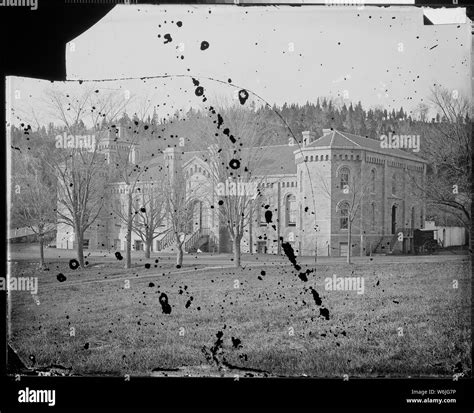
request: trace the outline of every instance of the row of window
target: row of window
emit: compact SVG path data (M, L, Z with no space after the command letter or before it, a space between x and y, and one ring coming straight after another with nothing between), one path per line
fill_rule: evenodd
M286 226L296 226L297 214L296 197L291 194L285 197L285 222ZM337 205L336 210L339 215L340 230L347 230L349 226L350 210L350 204L346 201L342 201ZM371 203L370 216L371 230L375 230L377 224L376 221L376 207L375 203ZM267 224L265 216L265 212L267 209L262 204L259 220L261 226L266 226ZM412 229L415 225L415 207L412 207L411 212L411 224ZM396 220L396 207L395 207L393 220ZM420 221L422 224L423 218L420 214Z
M212 177L211 176L210 172L202 168L197 165L193 165L195 166L191 168L185 173L185 178L187 179L191 177L192 175L196 173L200 173L202 174L208 178Z
M344 154L334 154L334 159L347 160L360 160L360 155L355 155L351 154L351 155L347 154L343 155ZM311 162L320 160L321 161L325 160L329 160L329 155L312 155L310 156L305 156L305 162Z
M349 225L350 211L350 205L347 201L343 201L338 204L336 209L339 213L339 228L342 230L347 230ZM375 203L371 203L370 217L371 229L373 232L376 228L377 223L376 220L376 208ZM391 212L392 214L392 233L396 232L395 231L395 227L400 226L397 222L397 211L398 207L394 205ZM415 207L411 207L410 227L415 228ZM423 212L424 211L420 210L420 226L423 227Z
M285 226L296 226L297 212L297 207L296 198L294 194L289 194L284 198L285 212ZM265 213L267 210L263 203L262 206L259 210L259 221L261 226L266 226L267 224Z
M321 161L326 160L326 161L329 160L329 155L321 155L320 157L317 155L313 156L305 156L305 162L311 162L321 160Z
M349 188L350 190L350 169L347 167L343 167L339 169L340 189ZM374 194L376 191L376 176L377 174L375 169L372 169L370 173L370 191ZM391 180L391 186L392 194L395 195L398 193L398 182L399 178L398 174L394 173Z

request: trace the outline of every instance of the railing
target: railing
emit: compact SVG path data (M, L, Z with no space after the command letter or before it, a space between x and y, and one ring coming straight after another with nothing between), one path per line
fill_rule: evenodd
M185 243L185 250L188 251L195 248L199 242L203 237L208 237L209 243L210 246L212 242L215 245L217 245L217 238L214 234L212 230L209 228L199 228L201 229L196 230L192 235Z
M189 249L193 248L195 244L201 237L201 233L202 229L197 229L191 236L184 244L184 249L185 251L189 251Z
M380 237L380 238L378 242L374 248L373 247L371 253L376 253L378 248L379 248L385 237L384 236Z
M200 228L195 231L184 243L184 250L187 251L196 247L201 238L206 236L209 237L209 241L217 245L217 238L214 234L210 228ZM157 250L160 251L172 245L175 241L175 235L170 229L162 239L157 241Z
M160 251L166 248L172 244L174 241L175 243L175 234L170 230L168 230L168 231L164 237L160 240L158 240L158 251Z
M390 250L392 253L394 249L397 242L401 242L403 241L399 241L399 234L402 233L403 235L403 239L413 237L414 233L414 228L398 228L393 236L390 243Z

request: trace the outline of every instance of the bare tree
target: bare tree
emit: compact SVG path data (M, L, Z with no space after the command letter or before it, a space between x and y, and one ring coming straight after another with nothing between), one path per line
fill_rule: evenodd
M51 180L47 173L44 162L41 158L36 158L27 153L22 153L18 154L14 154L15 161L14 183L12 215L13 221L22 227L26 227L30 229L38 236L40 259L39 265L41 269L45 269L44 254L44 238L45 234L55 229L56 225L56 209L52 206L51 202L56 197L54 184Z
M115 157L114 161L116 174L125 185L126 197L126 210L124 211L120 208L114 212L126 226L125 268L131 268L132 263L131 254L131 249L133 226L133 221L135 217L133 202L135 193L140 182L140 177L147 168L142 166L134 159L133 154L136 148L137 139L137 135L133 134L129 140L120 141L120 145L115 146ZM116 141L120 138L117 136Z
M169 230L163 227L166 215L166 198L163 192L164 185L159 181L158 176L155 176L156 181L142 182L137 181L138 185L133 185L135 190L132 203L132 211L131 215L126 213L120 209L116 209L115 212L119 219L126 224L131 221L132 231L142 240L145 246L145 258L150 258L153 240ZM128 217L133 217L130 221Z
M427 173L424 182L411 177L417 188L424 196L428 205L453 216L465 227L469 234L471 229L471 173L472 169L471 160L472 151L471 124L469 117L470 104L467 98L455 92L439 86L432 89L431 98L432 107L441 115L441 121L423 125L421 131L421 154L429 163Z
M233 262L235 267L241 267L241 242L260 197L259 187L265 180L270 171L266 171L264 165L265 154L268 153L268 146L273 136L273 126L269 126L258 118L254 110L236 105L218 108L216 113L221 116L222 125L214 123L214 116L204 119L200 128L202 142L207 142L208 150L207 157L209 162L210 178L210 186L213 192L213 198L218 200L217 210L222 221L227 228L232 242L233 254ZM224 187L235 187L235 192L222 194L218 189Z
M427 104L422 102L417 105L417 106L414 111L416 118L422 122L426 122L428 118L428 114L431 107Z
M62 123L67 134L73 137L71 144L56 151L56 156L48 163L57 180L58 222L66 224L74 229L76 240L77 256L80 266L84 268L84 259L83 250L85 233L97 219L104 204L104 188L107 182L107 166L105 157L99 150L101 141L109 131L102 129L101 124L104 120L113 121L123 109L125 100L116 93L99 93L89 88L80 95L74 96L57 91L51 91L48 95L48 101L51 111ZM75 144L74 137L84 133L83 119L88 119L90 123L88 130L95 138L93 145L87 148Z
M164 185L163 195L165 200L166 218L169 229L174 239L174 244L177 250L176 263L179 269L183 264L184 251L183 247L185 240L185 235L187 226L191 218L193 197L193 191L187 191L184 177L181 170L168 170L163 181Z
M132 262L131 253L133 232L147 240L147 250L146 255L150 255L151 243L156 236L149 233L154 234L156 229L150 227L146 230L137 226L140 221L135 218L139 211L134 211L134 197L137 193L145 172L148 170L149 160L138 159L137 151L142 137L148 127L145 123L145 117L148 115L152 105L150 99L143 99L138 102L138 113L134 114L133 126L129 132L124 132L117 128L115 131L115 143L113 152L114 158L115 175L123 182L126 188L127 201L126 202L126 212L120 208L114 211L119 218L126 226L125 268L131 268ZM141 222L150 218L156 219L155 211L150 211L151 215L147 214L142 216ZM112 133L115 125L109 122ZM144 235L144 230L149 235Z
M340 214L341 224L341 229L347 229L347 242L348 246L347 259L347 263L351 265L352 249L352 235L355 221L358 217L360 221L360 229L362 232L363 222L360 215L360 211L363 206L363 202L370 191L371 183L369 177L361 177L360 171L352 171L345 177L341 177L340 181L341 185L335 184L331 185L324 177L320 177L322 192L332 201L337 202L336 212ZM362 248L362 241L360 248Z

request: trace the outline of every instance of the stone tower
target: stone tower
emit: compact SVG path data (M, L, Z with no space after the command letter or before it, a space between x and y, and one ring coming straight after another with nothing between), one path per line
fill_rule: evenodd
M313 132L305 131L303 135L303 145L294 152L297 169L298 189L297 199L299 211L299 221L297 225L300 229L297 246L300 255L314 255L316 248L319 256L328 255L328 246L330 242L331 230L331 148L311 146L318 140ZM323 130L325 135L331 130Z

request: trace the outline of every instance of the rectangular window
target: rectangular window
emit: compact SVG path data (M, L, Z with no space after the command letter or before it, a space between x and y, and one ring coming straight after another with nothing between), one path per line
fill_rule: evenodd
M339 210L340 222L340 230L344 230L348 229L349 215L349 205L347 202L343 202L341 206L340 204Z
M259 209L259 222L260 226L266 226L267 224L265 216L266 209L265 208L265 203L262 203Z
M340 229L348 229L348 217L346 216L342 216L340 219Z
M296 200L295 196L290 194L286 198L286 214L287 226L296 226L297 214L297 207Z
M267 248L266 243L265 241L257 241L257 253L264 254L268 253L267 252Z

